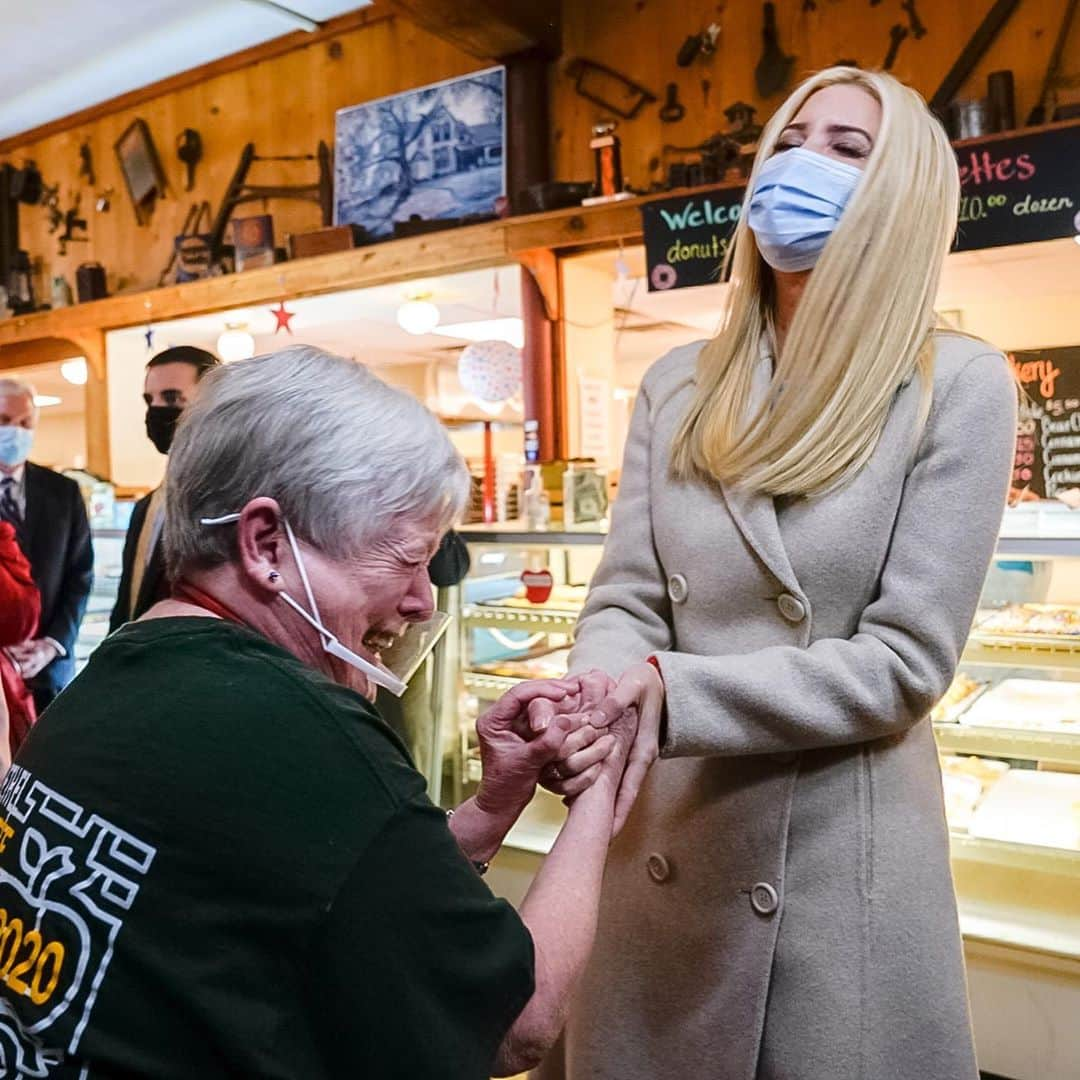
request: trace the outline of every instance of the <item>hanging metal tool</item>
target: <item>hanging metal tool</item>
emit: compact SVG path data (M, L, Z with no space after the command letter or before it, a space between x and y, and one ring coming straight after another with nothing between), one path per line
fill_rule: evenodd
M203 157L203 145L200 133L192 128L185 128L180 134L177 140L177 154L179 159L186 167L187 172L185 187L185 191L191 191L194 186L196 167Z
M677 65L684 68L689 67L699 56L706 57L712 56L717 51L717 42L721 32L721 27L719 23L712 23L700 33L688 36L681 47L676 58Z
M1027 119L1027 126L1039 125L1047 122L1049 98L1055 81L1060 73L1062 54L1078 4L1078 0L1068 0L1062 22L1050 58L1039 98Z
M763 52L755 71L756 86L761 97L768 97L784 88L788 82L794 58L785 54L779 45L775 4L767 1L763 6Z
M995 0L994 5L975 32L929 102L930 109L943 120L952 101L1018 5L1019 0Z
M67 244L71 242L88 242L89 238L85 235L79 236L74 235L77 229L85 232L87 225L87 220L79 216L81 199L81 193L76 193L74 204L63 215L64 231L58 239L59 247L59 253L62 257L67 254Z
M901 45L905 39L909 36L909 32L907 28L900 24L894 24L890 29L890 45L882 66L884 70L889 71L893 68Z
M666 90L666 99L660 110L660 120L665 123L675 123L680 121L685 117L686 109L678 99L678 85L674 83L668 83Z
M92 149L88 140L81 144L79 152L80 156L80 165L79 176L85 178L88 184L92 187L96 184L96 177L93 162Z
M916 0L902 0L901 9L908 15L910 31L915 40L921 40L928 32L926 27L919 16L916 7Z
M619 117L626 120L633 119L645 105L658 101L655 94L622 74L606 66L584 58L575 58L566 67L567 74L576 80L575 89L579 95Z

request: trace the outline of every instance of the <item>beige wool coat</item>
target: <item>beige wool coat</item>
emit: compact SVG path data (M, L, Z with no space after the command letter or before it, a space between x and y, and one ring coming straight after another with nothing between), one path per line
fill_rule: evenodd
M779 518L772 498L669 478L669 446L691 398L699 345L676 349L649 370L636 403L610 535L579 628L570 667L619 672L656 652L667 689L667 741L606 868L597 945L564 1038L539 1075L586 1080L974 1080L976 1075L938 761L928 712L950 684L969 630L1002 518L1014 446L1016 389L1001 353L962 335L938 334L931 415L919 432L920 379L900 388L873 458L849 484L823 497L791 503ZM755 394L767 392L772 369L766 357L757 370Z

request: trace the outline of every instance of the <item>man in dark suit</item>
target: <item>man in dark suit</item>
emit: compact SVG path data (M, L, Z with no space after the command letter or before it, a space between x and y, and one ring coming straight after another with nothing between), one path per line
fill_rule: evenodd
M161 542L161 535L164 516L164 483L138 502L134 508L125 544L117 600L110 618L110 634L127 622L138 618L158 601L169 596L171 588L166 572ZM148 437L160 453L168 455L175 429L184 408L195 399L201 377L221 363L214 354L195 346L178 346L167 349L153 357L147 365L143 396L147 407L146 428Z
M14 526L18 543L28 558L41 598L41 618L37 636L7 650L33 692L39 714L72 679L75 669L75 641L92 585L93 563L90 528L79 485L54 471L27 462L39 416L32 387L18 379L0 379L0 518Z

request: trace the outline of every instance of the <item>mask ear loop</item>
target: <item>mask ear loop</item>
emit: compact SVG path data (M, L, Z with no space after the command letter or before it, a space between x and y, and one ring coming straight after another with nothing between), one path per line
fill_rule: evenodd
M315 620L320 624L322 623L321 617L308 576L304 562L300 555L297 541L294 533L287 519L283 519L284 526L294 559L296 563L310 608ZM330 639L335 640L334 636L323 628L322 632ZM286 600L290 599L285 595Z

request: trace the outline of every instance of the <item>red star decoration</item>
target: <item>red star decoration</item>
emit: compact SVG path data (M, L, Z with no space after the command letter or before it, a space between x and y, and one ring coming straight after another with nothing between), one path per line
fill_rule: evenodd
M285 302L281 301L277 307L271 310L271 314L273 314L277 321L274 333L276 333L283 329L291 335L292 331L290 325L290 320L294 317L295 313L288 311L285 307Z

